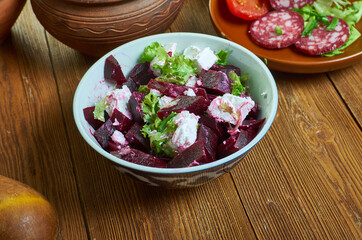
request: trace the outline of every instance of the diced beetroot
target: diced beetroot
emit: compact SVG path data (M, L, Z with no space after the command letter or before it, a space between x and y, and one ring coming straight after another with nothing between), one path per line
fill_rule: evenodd
M225 157L231 154L236 152L241 149L245 146L252 140L253 140L257 133L253 128L249 128L245 130L239 128L240 132L231 136L227 140L222 142L218 147L218 159Z
M256 104L254 106L250 111L246 117L246 119L257 119L258 116L257 115L260 108L260 106Z
M191 113L193 113L197 115L200 115L206 111L209 104L209 103L204 97L200 96L179 96L173 100L170 104L175 103L174 105L160 109L157 113L158 117L162 119L167 116L173 112L179 113L185 110L187 110Z
M202 87L206 89L206 90L209 94L222 95L226 93L231 93L232 89L231 81L226 75L226 74L220 71L209 70L207 71L203 71L201 74L200 79L202 83Z
M131 92L137 91L138 89L138 88L135 82L130 78L127 79L127 80L123 85L127 86Z
M263 119L255 120L245 120L243 121L241 126L239 127L242 129L246 130L246 129L251 127L252 128L256 131L258 131L260 128L264 123L266 119L264 117Z
M213 132L213 130L208 127L204 124L201 124L198 129L197 136L197 140L201 139L203 140L206 151L207 157L207 162L211 162L216 160L217 147L218 143L218 138L217 134Z
M143 137L142 132L141 134L142 125L136 122L135 122L125 136L126 139L131 147L138 149L145 152L149 152L150 150L150 143L148 138Z
M213 65L211 68L211 70L220 71L224 72L228 77L230 75L228 74L232 71L233 71L239 76L241 76L241 72L240 68L237 67L233 65Z
M101 126L102 126L104 122L94 118L94 114L95 106L91 106L83 109L83 113L86 121L90 124L93 129L96 130Z
M119 150L110 152L113 155L122 159L126 161L145 166L151 167L166 168L166 163L162 160L161 160L156 157L133 148L129 147L124 147Z
M108 56L105 61L104 72L104 78L107 80L112 81L117 83L117 87L120 87L127 81L122 71L121 67L118 62L114 57L113 55Z
M208 116L203 116L201 115L199 120L200 124L203 124L212 129L215 134L217 134L219 141L223 141L227 136L227 131L226 124L221 122L218 122L215 118Z
M176 97L181 95L185 95L185 91L192 89L194 92L196 96L201 96L207 99L207 95L205 89L201 88L193 88L185 86L181 86L165 82L158 81L154 79L151 79L147 86L147 87L151 89L155 89L166 95L170 97L176 98Z
M141 85L147 85L150 80L150 79L155 77L151 69L150 68L150 63L146 62L144 63L139 63L134 67L130 73L128 78L129 80L133 80L134 82L137 86L138 87Z
M120 150L120 149L125 146L123 146L114 142L110 140L109 142L108 140L108 146L110 150L111 151L115 151Z
M212 94L207 94L207 98L210 102L214 100L214 99L219 96Z
M200 139L180 153L174 157L171 161L167 163L167 167L172 168L178 168L189 167L198 165L202 163L206 163L207 161L207 156L203 140L201 139Z
M112 121L114 127L118 130L122 132L127 132L131 127L133 125L133 121L131 120L116 108L115 108L111 117L111 121Z
M107 149L108 147L108 142L110 139L110 138L115 130L115 128L113 127L111 119L108 119L105 123L94 132L94 136L103 149Z
M143 123L143 117L144 115L142 109L142 102L144 101L146 94L144 93L137 92L133 92L131 98L130 96L129 104L130 110L132 114L133 120L140 123Z

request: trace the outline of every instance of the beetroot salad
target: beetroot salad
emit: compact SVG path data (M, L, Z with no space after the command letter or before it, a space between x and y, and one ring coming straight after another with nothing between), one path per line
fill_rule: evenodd
M137 64L131 71L128 76L124 75L120 65L113 55L106 58L104 68L104 80L114 83L115 87L107 93L93 106L83 109L85 118L94 130L94 137L103 149L124 160L134 163L152 167L167 168L175 168L190 167L212 162L227 156L239 150L248 144L257 134L266 119L256 119L259 107L248 93L247 81L249 76L236 66L227 64L228 51L221 50L216 52L209 48L200 48L196 46L190 46L181 53L176 52L176 44L162 45L158 42L154 42L145 48Z

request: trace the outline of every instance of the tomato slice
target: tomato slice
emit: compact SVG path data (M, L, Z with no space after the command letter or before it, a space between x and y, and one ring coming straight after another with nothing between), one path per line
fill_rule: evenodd
M258 18L262 16L268 12L270 8L270 5L269 0L226 0L226 2L230 12L235 16L242 19L247 20L253 20Z

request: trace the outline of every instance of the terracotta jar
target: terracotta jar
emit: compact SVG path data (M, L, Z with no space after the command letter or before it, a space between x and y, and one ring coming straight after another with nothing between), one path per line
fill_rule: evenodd
M113 49L126 42L145 36L163 32L166 30L173 21L180 10L184 0L31 0L33 10L39 21L50 34L63 43L85 54L98 57L103 55Z
M6 38L9 35L11 28L17 19L26 1L27 0L0 0L0 43L2 43Z

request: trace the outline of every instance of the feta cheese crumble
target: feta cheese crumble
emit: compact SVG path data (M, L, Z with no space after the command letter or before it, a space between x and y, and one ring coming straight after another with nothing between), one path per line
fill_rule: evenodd
M196 57L195 61L196 71L200 73L203 69L205 70L209 70L218 60L217 56L214 53L209 47L207 47L200 51L200 52Z
M181 151L185 149L195 143L197 137L197 133L198 121L200 117L188 111L181 111L176 117L175 115L174 121L177 126L178 126L172 136L169 140L169 145L173 148L177 149Z
M219 60L212 50L208 47L205 48L201 50L197 47L193 46L187 47L184 51L185 58L189 58L195 62L196 70L199 74L200 73L202 69L207 70L209 70L212 66L214 64Z
M122 113L130 119L132 119L132 115L128 108L128 103L130 98L132 94L128 87L124 85L121 89L114 89L105 99L105 103L107 104L106 109L105 109L109 116L112 116L114 109L116 109Z
M162 96L159 100L159 105L160 109L166 107L164 106L168 106L169 103L173 100L175 99L171 97L164 95L166 96Z
M219 121L226 122L239 126L248 114L253 107L254 107L255 103L250 97L241 97L237 96L227 93L222 96L216 97L211 103L208 108L208 111L210 115Z
M116 143L121 145L125 145L128 144L127 140L125 138L123 133L117 130L115 130L111 137L112 141Z

